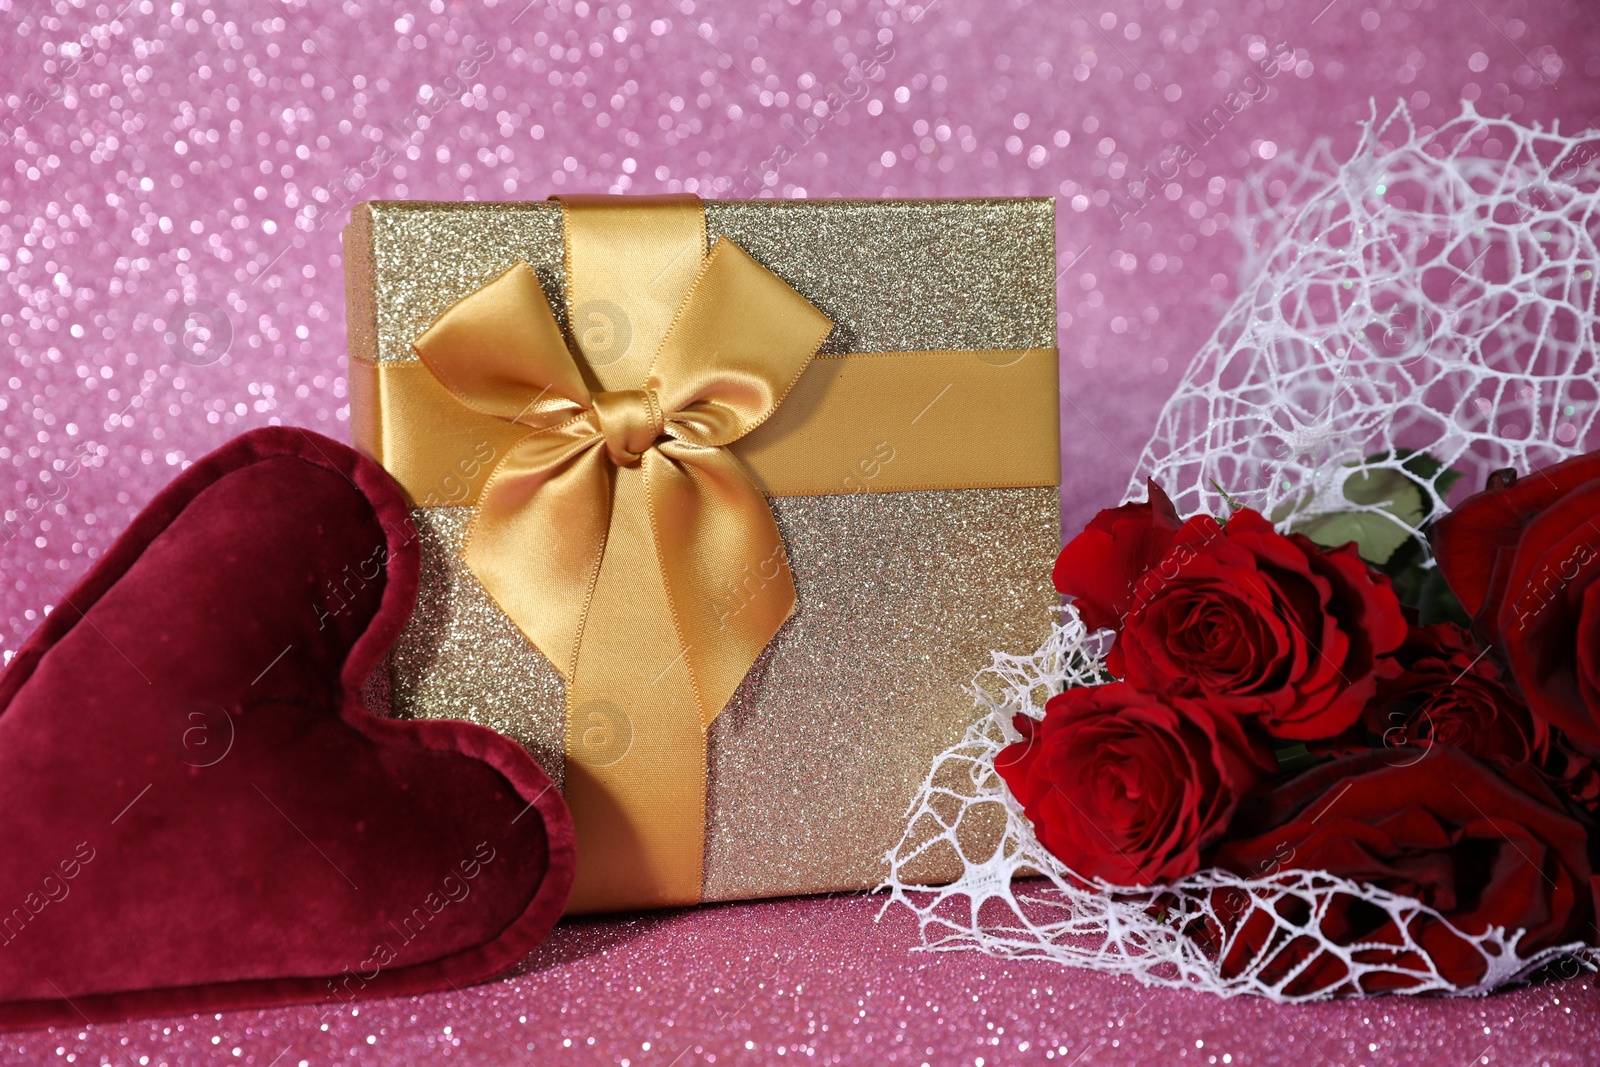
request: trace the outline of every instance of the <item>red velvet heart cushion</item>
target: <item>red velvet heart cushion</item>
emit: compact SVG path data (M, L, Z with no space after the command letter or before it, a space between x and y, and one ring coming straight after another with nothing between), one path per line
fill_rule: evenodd
M0 1026L10 1028L296 1002L414 993L484 980L514 965L548 933L567 901L575 858L570 820L559 793L521 747L483 727L452 721L393 722L366 713L359 690L410 615L417 589L418 552L406 502L384 470L343 445L296 428L270 428L245 434L189 468L157 497L30 639L0 679Z

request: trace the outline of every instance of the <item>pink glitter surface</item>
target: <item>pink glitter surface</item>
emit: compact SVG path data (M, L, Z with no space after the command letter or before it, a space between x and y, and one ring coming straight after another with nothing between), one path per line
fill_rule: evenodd
M1471 1000L1384 999L1285 1007L1257 998L1222 1000L1206 994L1147 990L1133 981L1032 962L1004 962L974 953L912 953L916 924L902 911L874 923L881 902L849 896L715 906L638 918L566 922L515 977L488 986L423 997L371 1002L349 1008L316 1007L202 1016L4 1036L0 1062L145 1064L231 1063L296 1067L335 1063L423 1063L449 1060L508 1065L614 1064L623 1067L685 1067L703 1064L1059 1065L1063 1067L1161 1064L1355 1067L1359 1065L1592 1064L1600 994L1588 981L1568 981Z
M0 577L0 659L13 651L144 502L185 464L250 426L287 422L347 437L340 237L349 204L365 198L524 199L562 191L691 191L706 196L1058 196L1065 524L1071 529L1119 495L1162 402L1235 293L1242 248L1230 229L1238 192L1265 161L1329 137L1338 153L1355 144L1357 119L1404 99L1424 125L1444 122L1469 98L1485 113L1580 128L1600 123L1600 9L1590 0L1218 0L816 2L464 2L0 3L0 274ZM481 989L332 1013L306 1009L20 1036L0 1044L8 1061L320 1063L340 1059L411 1061L449 1054L505 1063L750 1061L1342 1063L1583 1063L1600 998L1585 982L1473 1001L1381 1002L1300 1008L1146 991L1128 981L965 955L908 955L914 932L898 917L873 926L874 903L847 899L774 903L566 926L524 976ZM1233 91L1250 100L1155 199L1130 215L1129 183Z

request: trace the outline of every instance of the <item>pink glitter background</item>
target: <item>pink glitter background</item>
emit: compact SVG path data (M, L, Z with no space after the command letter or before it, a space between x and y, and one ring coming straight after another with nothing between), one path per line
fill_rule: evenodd
M1264 161L1327 137L1345 153L1369 108L1405 100L1424 125L1444 122L1469 98L1483 111L1575 129L1600 124L1600 12L1590 0L1130 0L864 2L853 0L491 3L229 0L215 3L1 4L0 327L7 350L0 371L0 657L6 658L151 495L185 464L250 426L287 422L347 437L340 230L350 203L365 198L536 199L557 191L693 191L705 196L1058 196L1065 522L1070 529L1119 495L1162 402L1235 293L1241 249L1229 226L1239 188ZM3 1062L312 1064L343 1060L407 1062L448 1055L501 1063L893 1062L898 1063L1587 1063L1600 995L1584 980L1477 1001L1382 1001L1295 1008L1145 990L1130 981L967 955L911 955L915 928L900 914L872 924L877 902L843 898L733 906L564 926L522 976L492 986L332 1013L310 1008L10 1036L0 1043ZM1176 182L1118 226L1130 181L1265 61L1277 72ZM830 92L847 103L806 127Z

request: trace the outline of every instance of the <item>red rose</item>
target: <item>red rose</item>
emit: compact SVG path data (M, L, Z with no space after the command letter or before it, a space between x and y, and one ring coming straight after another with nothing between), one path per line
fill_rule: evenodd
M1055 586L1061 593L1073 596L1081 619L1090 631L1120 628L1133 603L1135 583L1148 574L1147 582L1161 578L1157 567L1168 555L1174 537L1182 524L1169 498L1153 481L1147 482L1147 501L1100 511L1082 532L1062 549L1053 572Z
M1198 869L1200 850L1222 835L1241 796L1268 780L1274 766L1271 753L1248 738L1240 721L1182 698L1160 699L1119 683L1070 689L1049 700L1043 721L1019 715L1014 723L1024 740L1001 751L995 766L1030 820L1041 843L1077 875L1118 885L1143 885L1180 878Z
M1547 755L1540 768L1546 778L1560 795L1566 798L1574 809L1591 817L1600 816L1600 768L1559 730L1551 730Z
M1370 570L1351 545L1325 550L1299 534L1281 535L1258 512L1241 508L1224 524L1200 515L1171 530L1172 506L1152 484L1150 503L1103 512L1063 550L1055 571L1057 589L1074 597L1086 626L1121 628L1106 661L1109 671L1143 690L1198 699L1214 709L1258 716L1272 735L1301 741L1331 737L1352 726L1389 665L1386 658L1405 638L1406 624L1388 579Z
M1475 622L1479 636L1503 656L1530 709L1591 750L1600 751L1600 452L1565 461L1472 497L1437 522L1432 535L1433 550L1446 581Z
M1542 760L1549 746L1550 728L1532 715L1504 686L1501 668L1477 646L1465 630L1452 622L1413 628L1395 658L1401 673L1379 681L1376 695L1361 716L1368 733L1386 748L1442 745L1459 748L1480 759L1500 765Z
M1287 869L1321 870L1426 903L1466 935L1482 934L1491 927L1526 931L1518 945L1520 955L1571 942L1594 942L1595 882L1588 860L1586 831L1528 764L1498 772L1457 749L1439 747L1417 762L1394 763L1395 754L1376 750L1317 767L1241 811L1235 833L1249 834L1220 845L1212 859L1216 866L1253 879ZM1222 960L1224 972L1235 976L1253 965L1263 979L1274 983L1303 968L1284 988L1296 996L1339 987L1350 976L1346 964L1305 937L1291 938L1261 905L1246 911L1240 889L1217 891L1218 914L1234 938ZM1328 893L1319 930L1336 945L1369 945L1356 951L1357 962L1425 969L1387 911L1349 895ZM1420 916L1407 923L1412 940L1425 950L1438 974L1459 988L1477 983L1486 971L1478 950L1437 920ZM1368 993L1408 987L1414 981L1393 971L1369 974L1358 991ZM1306 900L1286 896L1273 905L1284 919L1303 924L1312 913Z

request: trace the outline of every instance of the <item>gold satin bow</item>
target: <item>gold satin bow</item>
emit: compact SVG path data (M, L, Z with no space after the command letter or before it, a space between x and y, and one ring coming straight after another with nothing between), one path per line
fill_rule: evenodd
M776 409L831 328L831 321L730 241L721 240L711 252L639 389L591 392L565 342L534 271L523 262L448 310L413 346L433 374L465 406L530 428L500 461L483 492L465 549L466 563L517 626L570 679L586 624L590 590L607 545L613 509L630 506L648 511L661 567L693 678L701 722L709 726L794 605L794 590L786 570L771 594L739 615L739 626L722 626L727 587L774 557L782 542L764 495L725 446L756 428ZM643 498L615 499L617 467L641 465Z
M754 662L794 608L795 592L787 567L768 577L783 545L766 498L728 447L774 413L833 325L796 292L724 237L705 258L641 382L633 389L594 389L570 351L534 271L522 262L449 309L413 345L428 369L457 400L474 411L528 428L504 453L483 489L465 544L464 561L507 615L568 680L567 796L577 822L580 859L576 910L606 910L613 881L659 882L658 904L697 901L703 838L704 730L722 710ZM581 741L589 718L620 714L634 743L622 757L587 758ZM729 591L747 587L750 574L761 574L761 589L728 611ZM692 847L675 841L692 823L699 838ZM682 781L684 805L673 799L674 781Z

